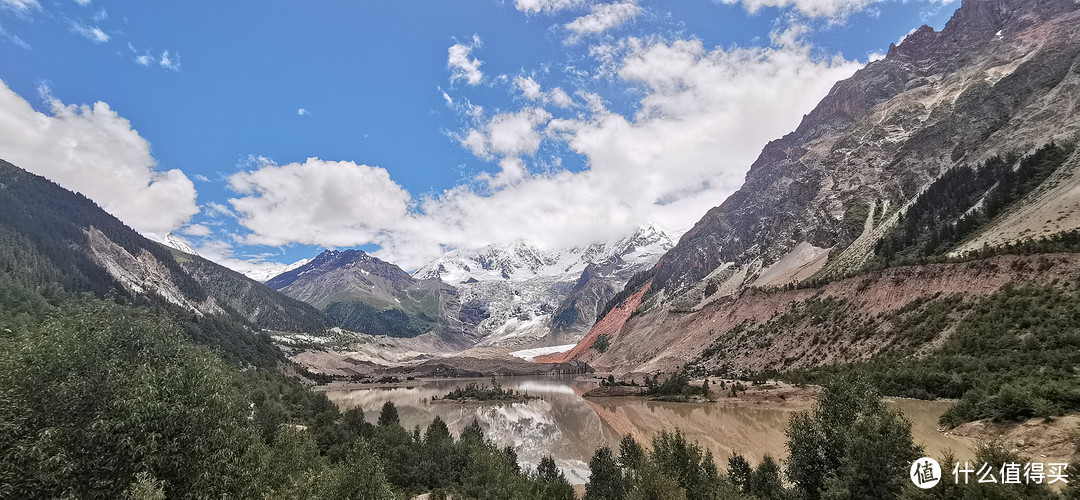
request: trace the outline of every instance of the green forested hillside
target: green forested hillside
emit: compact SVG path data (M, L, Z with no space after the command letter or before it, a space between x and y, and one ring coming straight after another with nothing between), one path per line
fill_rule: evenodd
M1075 145L1047 144L1028 156L995 157L977 166L962 166L951 169L927 187L913 204L901 215L899 220L877 243L874 251L877 264L898 264L916 262L948 252L1042 185L1073 153Z
M317 310L230 270L201 258L179 252L146 239L86 198L0 160L0 278L32 289L88 293L123 303L165 306L169 302L153 293L134 294L118 282L90 256L87 230L93 228L132 255L148 253L169 272L167 278L192 304L211 300L225 311L225 319L210 319L209 323L226 321L257 328L310 332L324 331L328 326L325 317Z
M199 303L207 298L206 293L176 262L167 248L147 240L80 194L73 193L41 177L27 172L0 159L0 273L18 276L38 286L57 285L72 292L91 292L99 296L132 297L106 271L92 261L87 252L87 236L83 230L93 227L105 234L110 240L131 253L148 252L168 269L171 279L186 298Z

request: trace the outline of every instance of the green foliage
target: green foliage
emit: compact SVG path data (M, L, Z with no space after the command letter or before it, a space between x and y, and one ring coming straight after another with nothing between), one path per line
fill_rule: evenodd
M1080 363L1080 282L1040 286L1008 287L973 303L951 298L931 299L903 308L894 315L890 327L921 339L933 339L949 328L955 328L937 349L921 357L909 356L911 351L903 350L867 362L827 367L785 374L784 378L824 382L834 377L849 374L870 382L884 395L925 398L959 398L959 402L942 415L942 424L952 426L974 420L987 418L1002 421L1017 421L1035 417L1046 417L1080 409L1080 387L1075 383ZM911 344L912 350L926 341Z
M642 463L641 467L636 471L631 488L625 498L629 500L683 500L688 498L686 490L679 486L678 482L669 475L664 473L653 461L647 461Z
M696 443L688 442L678 429L674 433L662 431L653 438L652 444L653 448L650 458L660 470L676 481L679 486L685 490L687 498L717 498L733 488L719 476L711 452L706 451Z
M462 387L454 389L440 399L463 401L467 400L482 401L521 401L535 398L525 394L521 394L512 389L504 389L494 377L491 380L491 386L481 385L474 383L469 383Z
M863 232L866 221L869 217L870 203L865 200L855 199L847 206L840 225L840 240L838 243L841 248L845 247L857 238Z
M611 336L607 334L599 334L590 348L594 349L600 353L604 353L610 348L611 342Z
M735 487L745 492L749 491L753 470L748 461L740 454L736 452L729 458L728 465L728 479Z
M164 267L168 280L177 287L183 297L194 303L201 303L212 297L224 310L227 321L239 325L228 329L233 331L250 327L312 332L325 330L327 324L321 313L310 306L289 298L241 275L197 256L187 255L146 239L82 195L68 191L53 183L0 160L0 185L5 186L0 201L0 281L33 290L74 294L88 293L124 304L155 305L173 310L178 309L156 294L134 294L128 291L90 256L90 231L96 231L131 255L148 254ZM225 336L212 335L222 330L220 325L197 324L203 336L195 340L214 347L221 347L235 358L261 366L267 353L263 346L270 344L248 334L238 342L238 349L215 342L226 340ZM253 358L245 356L259 350ZM183 310L180 315L191 314Z
M165 483L168 495L246 496L253 486L247 470L256 436L248 422L243 398L233 390L230 372L220 360L205 349L188 344L178 328L165 317L104 302L90 300L64 303L38 323L19 328L0 338L0 444L3 455L0 483L7 491L0 495L33 498L42 496L96 498L120 496L142 471ZM145 493L151 485L144 481L134 489Z
M393 426L400 426L400 421L396 406L392 401L386 401L383 405L378 420L378 424L380 427Z
M793 414L787 431L789 456L786 472L801 496L812 499L823 498L896 498L908 482L906 477L909 465L922 454L922 449L913 445L909 422L899 413L884 406L871 386L852 376L827 385L814 411Z
M155 480L148 472L139 472L136 476L136 480L125 493L124 497L130 500L165 500L164 485L164 481Z
M325 316L313 306L291 298L262 284L201 257L187 255L177 251L172 251L173 256L180 264L227 313L230 318L246 322L261 328L279 331L317 333L325 331L330 325Z
M929 186L907 210L900 219L876 244L875 253L886 263L890 264L919 261L924 258L945 253L1040 186L1046 179L1066 161L1074 149L1073 145L1057 145L1052 143L1044 146L1031 155L1020 159L1013 157L995 157L976 168L965 166L949 170Z
M589 481L586 485L585 500L619 500L625 498L628 487L620 467L610 448L602 447L597 450L589 463L590 474Z
M690 379L688 373L684 371L680 371L669 377L661 383L657 383L655 379L646 378L646 386L645 395L654 396L664 399L685 400L692 396L703 396L707 397L711 395L706 381L702 386L694 386L690 384Z
M637 470L642 466L645 459L645 451L630 435L626 435L620 442L619 452L619 463L625 470Z
M549 456L545 456L540 461L537 468L535 479L539 484L539 498L558 500L572 500L576 498L573 487L566 478L562 471L558 469L553 459Z
M385 335L393 337L414 337L431 330L435 325L434 321L425 321L411 316L401 309L391 308L381 310L363 302L353 301L340 301L331 303L324 308L324 313L335 324L350 330L376 335Z
M757 498L767 500L781 499L786 495L781 477L781 468L771 456L766 455L756 469L750 474L743 491Z

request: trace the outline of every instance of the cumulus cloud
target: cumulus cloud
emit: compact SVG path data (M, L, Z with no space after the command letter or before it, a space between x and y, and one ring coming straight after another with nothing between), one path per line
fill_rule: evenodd
M310 112L304 108L299 108L296 113L300 116L305 116L310 115Z
M568 41L572 43L581 36L600 33L629 21L641 13L642 9L635 1L627 1L617 3L593 5L589 14L579 17L564 26L575 34Z
M535 81L532 77L519 76L514 79L515 86L522 94L522 96L531 101L539 101L545 104L553 104L558 107L563 108L569 108L574 106L573 99L562 89L557 87L547 92L543 92L539 83Z
M72 32L81 36L95 43L104 43L110 40L109 34L107 34L97 26L90 26L75 22L71 22L71 28Z
M574 106L573 100L563 89L556 87L547 94L547 100L558 107L567 108Z
M279 245L294 242L331 246L347 246L377 239L381 232L393 229L407 214L411 197L408 192L391 179L389 173L382 168L341 161L325 161L318 158L309 158L303 163L278 165L265 161L255 169L234 174L229 179L229 187L242 196L229 200L242 225L253 232L245 241L254 244Z
M81 106L67 105L43 91L52 115L36 112L28 102L0 81L0 151L4 159L31 172L41 175L68 189L82 193L138 231L165 234L177 228L197 212L196 191L191 180L179 170L159 171L151 154L149 143L134 130L128 120L120 116L104 102Z
M527 13L545 13L549 14L576 7L582 4L582 0L515 0L515 6L517 10Z
M525 97L531 100L541 99L542 95L540 84L538 83L531 77L519 76L515 78L515 84Z
M539 107L532 107L513 113L501 113L496 115L479 129L471 129L460 142L477 157L486 160L501 158L499 162L500 172L495 176L483 175L478 179L491 185L500 187L521 180L528 171L520 159L520 155L534 155L539 148L542 138L540 127L551 119L551 114Z
M861 10L871 4L879 2L882 0L719 0L725 4L734 4L741 3L748 12L755 13L765 7L787 8L792 7L805 14L812 17L842 17Z
M442 192L412 197L379 168L352 164L336 164L341 174L317 158L300 165L259 167L238 177L233 188L248 193L232 201L245 227L253 231L249 241L276 244L295 242L334 246L378 243L380 257L413 269L451 248L474 247L526 237L547 248L587 244L623 236L645 221L653 220L670 229L685 229L738 188L750 164L767 142L791 131L838 80L850 76L861 64L839 58L823 60L813 57L795 29L775 34L769 47L706 48L697 40L647 41L632 38L618 47L614 77L642 90L636 113L628 117L606 109L599 95L579 91L585 114L575 119L557 118L533 103L515 112L499 112L461 136L460 144L481 159L497 163L498 174L477 176L481 184L463 184ZM528 169L544 141L573 150L585 159L584 169ZM254 181L264 174L275 180Z
M448 57L447 66L451 71L451 81L464 80L470 85L477 85L481 83L483 75L479 68L484 63L476 58L469 58L473 48L478 45L479 39L474 36L474 45L467 45L458 43L452 46L448 49Z

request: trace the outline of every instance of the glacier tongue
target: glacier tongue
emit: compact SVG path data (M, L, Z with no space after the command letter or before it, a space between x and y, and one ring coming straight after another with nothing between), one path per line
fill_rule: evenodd
M437 279L458 288L462 304L481 304L488 315L477 327L481 346L526 346L554 341L552 315L569 295L589 265L601 265L606 272L586 274L586 279L607 281L611 283L610 289L620 289L631 275L652 265L674 244L673 238L658 225L650 223L640 227L627 237L604 243L570 248L545 250L526 240L490 245L477 249L455 249L417 270L413 275L416 279ZM576 340L584 331L566 331L561 339ZM578 325L584 330L590 325Z

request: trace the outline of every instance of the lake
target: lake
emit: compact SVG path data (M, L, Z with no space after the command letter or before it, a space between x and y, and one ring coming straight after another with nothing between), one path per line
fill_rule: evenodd
M573 484L584 484L588 477L588 462L597 448L608 445L616 451L622 435L631 434L644 445L660 430L678 428L691 440L697 441L711 451L722 471L732 451L738 451L755 465L767 454L779 459L786 456L786 425L792 413L807 408L807 403L773 403L759 404L654 402L637 397L586 399L580 395L597 386L597 381L573 375L556 376L500 377L498 382L505 387L540 398L517 403L459 403L430 401L468 383L490 384L490 379L439 379L417 380L413 387L328 389L325 394L343 410L362 407L368 420L374 422L384 402L391 401L397 406L402 425L409 429L418 426L425 428L437 414L456 435L475 418L479 421L487 437L501 446L514 446L523 465L534 467L544 455L551 455ZM973 457L971 440L940 434L936 420L950 406L950 402L898 399L888 401L912 420L915 443L925 446L928 456L939 457L945 449L951 449L961 458Z

